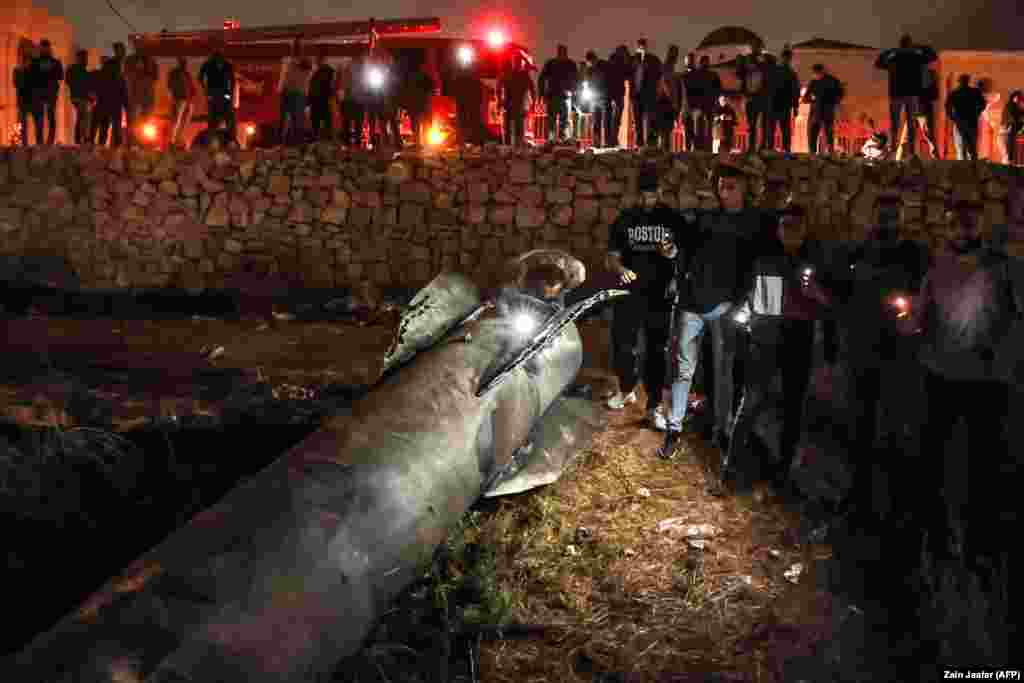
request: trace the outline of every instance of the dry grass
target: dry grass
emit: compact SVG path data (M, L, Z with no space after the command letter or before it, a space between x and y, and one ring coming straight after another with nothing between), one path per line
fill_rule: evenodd
M767 624L807 621L799 608L781 614L779 597L800 589L783 579L783 572L798 560L808 564L808 551L789 542L798 520L759 492L749 497L716 498L709 492L710 477L700 445L692 441L677 462L667 464L652 457L659 436L636 429L636 415L628 415L596 440L556 485L499 503L478 529L482 540L497 545L498 586L511 594L515 621L560 625L559 634L544 641L499 642L483 648L483 680L505 682L590 680L576 671L586 659L594 670L628 672L652 681L667 673L683 675L735 671L741 680L773 680L768 659L784 655L756 647ZM685 524L711 524L720 530L701 550L691 547L684 537L657 530L659 521L680 517ZM808 634L803 640L812 641L827 634ZM571 544L579 554L566 552Z

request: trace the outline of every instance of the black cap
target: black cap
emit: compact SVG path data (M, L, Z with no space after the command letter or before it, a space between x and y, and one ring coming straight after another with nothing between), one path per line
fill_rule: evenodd
M644 164L639 170L637 182L637 188L639 192L655 192L658 188L659 177L656 166L652 164Z

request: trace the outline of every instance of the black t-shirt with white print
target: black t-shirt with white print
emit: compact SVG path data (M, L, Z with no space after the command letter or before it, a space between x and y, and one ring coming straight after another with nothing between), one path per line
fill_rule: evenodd
M676 234L684 229L685 223L678 212L664 205L657 205L651 209L638 207L623 211L610 227L609 252L620 254L623 265L637 274L637 279L625 288L636 294L642 294L652 301L664 301L668 287L674 273L674 262L657 253L657 245L665 239L673 239Z

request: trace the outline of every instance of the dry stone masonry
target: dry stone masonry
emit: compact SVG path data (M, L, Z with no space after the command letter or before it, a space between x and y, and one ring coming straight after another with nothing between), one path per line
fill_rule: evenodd
M242 274L254 274L301 287L339 287L367 281L380 285L419 286L443 268L459 269L489 282L501 276L501 265L510 257L541 246L566 249L583 260L590 270L601 267L610 225L620 210L637 202L636 171L644 157L636 153L583 154L571 149L513 151L502 147L451 153L393 154L349 151L328 143L299 149L160 152L69 148L3 149L0 156L0 253L9 257L40 255L65 259L84 288L172 286L195 290L236 286ZM765 155L759 202L776 206L788 198L807 209L803 232L834 240L859 240L880 194L903 197L903 226L907 236L935 247L945 239L944 208L947 200L965 198L984 201L984 225L1011 223L1009 251L1024 255L1024 182L1019 169L979 162L921 162L869 164L859 160ZM714 207L709 177L711 155L648 155L661 167L664 201L675 207Z

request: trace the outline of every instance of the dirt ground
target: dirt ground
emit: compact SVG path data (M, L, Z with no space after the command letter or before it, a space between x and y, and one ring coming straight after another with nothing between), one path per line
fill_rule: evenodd
M472 533L497 548L498 587L510 596L514 622L555 626L548 636L483 644L481 681L512 682L595 680L595 672L629 672L629 681L704 680L703 674L728 675L718 680L780 681L785 660L810 653L814 645L831 637L834 605L829 593L819 588L813 566L832 551L826 546L799 543L797 515L762 488L747 496L718 497L709 486L711 456L698 441L689 442L676 462L662 462L652 455L661 436L643 427L641 409L636 405L611 418L611 423L554 486L487 503ZM259 322L232 322L202 318L173 321L38 318L4 321L3 364L0 374L0 411L24 423L66 423L67 378L114 405L114 425L127 430L157 413L218 413L218 396L239 383L269 381L277 390L295 395L332 383L360 384L370 381L390 340L390 327L323 323L284 323L272 329ZM607 368L607 324L593 319L580 324L585 346L585 366L580 379L593 385L595 399L612 387ZM702 543L686 537L689 525L711 525ZM787 580L786 572L800 562L804 573Z

